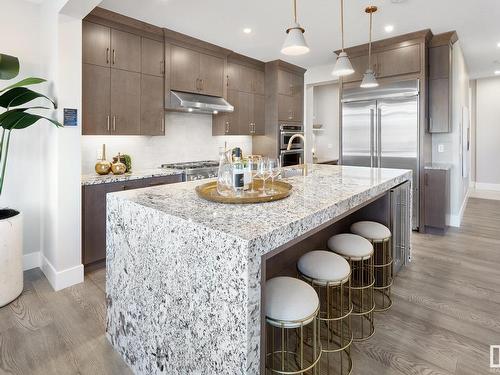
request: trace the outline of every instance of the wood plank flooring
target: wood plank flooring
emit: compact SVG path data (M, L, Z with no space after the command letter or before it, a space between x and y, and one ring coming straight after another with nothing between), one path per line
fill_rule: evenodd
M394 306L388 312L375 315L376 333L370 340L353 345L354 375L428 375L449 374L462 375L491 374L489 367L489 344L500 344L500 201L477 199L470 199L466 210L462 228L449 230L446 236L413 234L413 261L396 279L393 289ZM86 274L85 283L54 293L44 275L38 269L25 272L25 289L20 298L8 306L0 309L0 374L87 374L91 375L132 373L113 350L105 336L105 273L102 269Z

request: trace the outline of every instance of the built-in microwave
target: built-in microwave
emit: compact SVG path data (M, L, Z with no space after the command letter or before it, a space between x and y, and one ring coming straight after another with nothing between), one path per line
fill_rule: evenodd
M283 167L296 165L302 164L304 159L304 150L302 149L292 149L290 150L281 150L280 153L280 158L281 164Z
M302 125L298 125L280 124L280 150L286 150L290 139L294 134L299 134L304 135L303 129ZM291 149L303 149L304 147L303 141L300 137L296 137L292 142Z

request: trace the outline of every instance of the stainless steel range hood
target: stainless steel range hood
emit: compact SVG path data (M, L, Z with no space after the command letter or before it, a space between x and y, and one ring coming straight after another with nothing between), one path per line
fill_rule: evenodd
M223 98L205 95L175 91L171 90L171 103L172 109L196 113L200 113L215 114L221 112L234 112L234 107Z

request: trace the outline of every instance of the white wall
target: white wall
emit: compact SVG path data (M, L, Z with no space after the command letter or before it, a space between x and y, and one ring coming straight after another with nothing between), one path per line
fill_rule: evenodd
M460 226L461 220L467 199L470 177L462 178L462 123L463 125L462 113L463 107L469 107L469 78L461 47L460 42L456 42L453 48L453 74L452 127L452 131L448 133L432 135L432 161L438 162L448 163L452 165L451 174L450 211L449 224L453 226ZM438 152L438 144L444 145L444 152Z
M129 154L132 158L133 169L137 170L157 167L164 163L203 160L218 160L219 147L224 147L224 143L227 142L228 147L241 147L244 154L252 154L252 136L212 136L212 115L207 115L172 112L167 112L165 120L166 136L83 136L81 141L82 147L82 174L93 173L97 157L101 153L102 143L106 144L108 161L119 152L123 154Z
M29 128L13 132L12 136L3 192L0 198L0 207L10 207L20 210L24 216L24 254L34 253L36 258L41 248L42 235L41 228L41 223L43 219L41 211L41 191L45 162L41 155L41 148L40 139L43 128L48 126L43 120ZM20 75L11 82L7 81L0 81L0 89L11 83L29 76L43 76L42 42L40 31L39 7L34 4L17 0L2 0L2 18L0 24L0 52L16 56L20 59ZM37 85L32 88L41 92L46 92L47 85Z
M313 130L313 142L315 149L315 154L319 162L324 161L331 160L339 158L339 86L336 82L331 84L314 86L313 99L314 112L313 117L313 124L321 124L323 127L319 130Z
M500 78L496 77L477 80L476 105L476 187L482 190L500 190L500 169L497 164L500 158Z

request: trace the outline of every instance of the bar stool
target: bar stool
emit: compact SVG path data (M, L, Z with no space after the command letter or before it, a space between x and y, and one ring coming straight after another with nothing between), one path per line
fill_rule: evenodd
M375 331L373 311L375 307L373 286L375 282L374 277L373 248L372 244L363 237L349 233L345 233L332 236L328 241L328 248L334 252L342 256L348 261L351 268L351 283L350 287L353 304L352 318L353 341L364 341L371 337Z
M322 351L322 357L318 365L319 373L324 374L323 365L326 361L326 374L337 374L341 375L350 374L352 370L352 363L350 348L353 338L351 327L351 313L353 308L351 300L350 285L351 270L348 262L342 257L329 251L317 250L305 254L299 259L297 266L300 278L309 283L317 291L320 302L320 310L316 320L318 321Z
M316 318L319 310L319 301L318 296L314 289L304 281L290 277L276 277L266 281L265 292L265 308L267 328L266 368L272 374L282 374L286 375L299 374L312 370L312 374L317 374L317 364L321 356L321 346Z
M352 224L350 229L352 233L362 236L371 242L374 248L374 261L375 283L374 288L375 292L375 311L380 312L388 310L392 306L391 289L393 282L393 261L391 241L391 231L385 226L377 222L369 221L362 221Z

